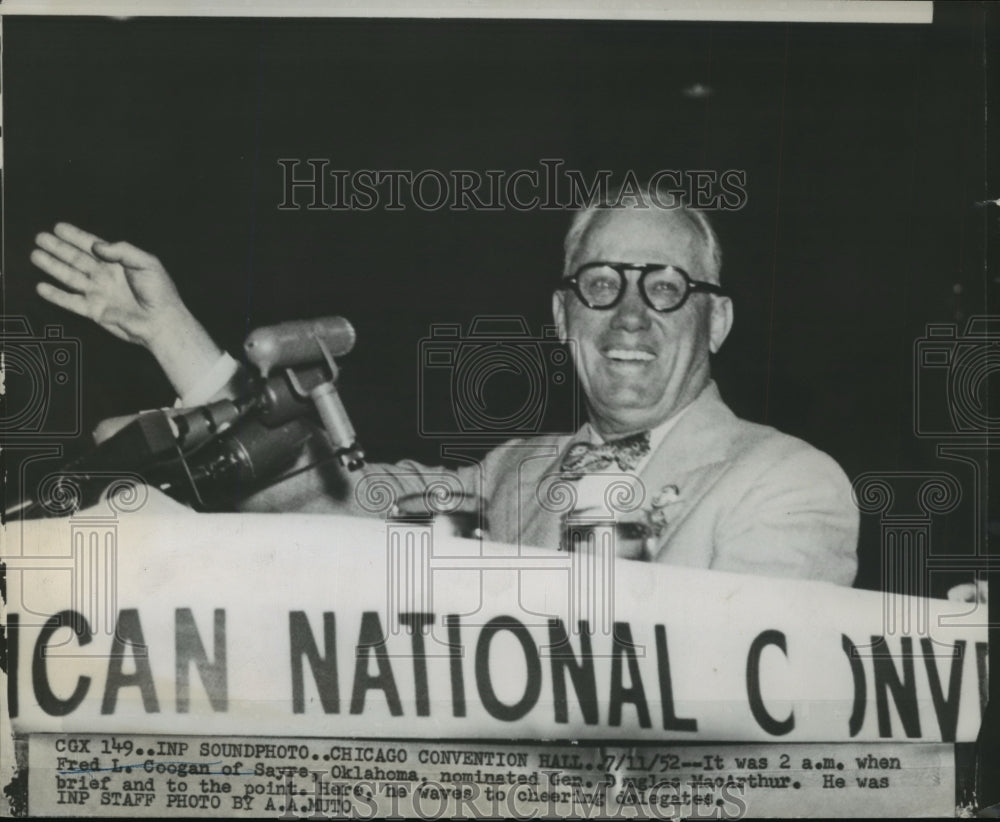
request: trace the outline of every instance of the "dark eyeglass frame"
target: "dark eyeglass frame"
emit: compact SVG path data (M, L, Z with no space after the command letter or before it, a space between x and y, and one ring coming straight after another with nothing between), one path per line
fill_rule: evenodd
M557 288L559 290L572 290L584 305L593 310L609 310L614 308L622 301L628 286L626 271L639 271L640 275L637 284L638 290L645 304L658 313L668 313L681 309L692 293L699 292L724 295L724 290L717 284L692 279L685 270L673 265L653 263L628 263L601 261L593 261L582 265L569 277L564 278ZM620 276L621 288L613 301L605 305L592 305L584 296L579 284L579 278L587 270L601 267L610 268ZM657 308L648 296L645 287L645 278L649 273L667 270L671 269L681 275L686 284L686 289L678 304L668 308Z

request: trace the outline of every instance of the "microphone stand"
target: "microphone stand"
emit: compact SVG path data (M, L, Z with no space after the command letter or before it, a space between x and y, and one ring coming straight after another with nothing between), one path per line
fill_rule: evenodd
M339 371L333 356L328 346L320 336L315 334L314 338L322 352L330 372L330 379L320 383L311 388L305 388L291 368L286 369L287 378L295 391L301 396L307 396L313 401L324 427L332 442L335 449L335 455L342 466L351 471L360 470L365 464L365 454L336 387Z

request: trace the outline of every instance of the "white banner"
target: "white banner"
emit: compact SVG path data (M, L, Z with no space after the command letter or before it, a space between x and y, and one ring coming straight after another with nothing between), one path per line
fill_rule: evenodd
M444 538L424 527L327 516L283 515L197 515L156 496L137 513L85 511L68 518L9 524L4 532L9 594L4 616L11 653L7 697L14 731L416 738L833 742L974 740L981 720L986 664L985 606L881 595L824 584L743 576L615 560L601 552L567 553Z

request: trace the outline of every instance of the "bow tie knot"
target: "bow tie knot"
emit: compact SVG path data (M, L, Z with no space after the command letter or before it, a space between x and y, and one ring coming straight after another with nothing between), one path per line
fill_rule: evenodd
M622 471L632 471L650 451L650 433L645 431L600 444L576 443L571 446L564 459L561 467L562 473L570 475L568 479L579 479L584 473L602 471L614 462Z

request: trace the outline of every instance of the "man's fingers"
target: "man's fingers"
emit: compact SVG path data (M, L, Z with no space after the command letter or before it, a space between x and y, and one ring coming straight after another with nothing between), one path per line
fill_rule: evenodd
M71 294L44 282L39 282L36 287L36 292L44 299L62 308L85 317L89 317L89 305L85 297L78 294Z
M76 291L85 291L94 284L87 275L82 273L75 267L66 263L44 250L38 248L33 250L30 256L30 261L39 268L67 287Z
M95 255L106 261L119 263L126 267L135 268L146 268L159 267L159 262L156 257L138 248L127 242L105 243L99 240L92 248Z
M36 245L50 255L75 268L82 273L88 275L93 275L99 272L102 263L90 254L81 250L74 245L59 238L47 232L42 232L35 237Z
M54 226L53 232L57 237L74 246L80 250L89 253L95 242L104 242L100 237L85 231L69 223L61 222Z

